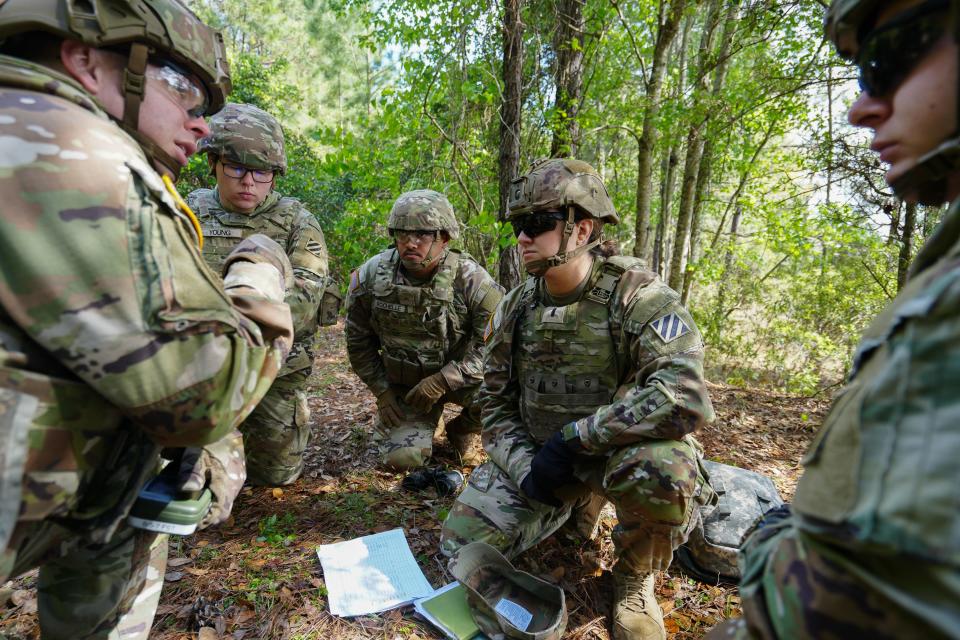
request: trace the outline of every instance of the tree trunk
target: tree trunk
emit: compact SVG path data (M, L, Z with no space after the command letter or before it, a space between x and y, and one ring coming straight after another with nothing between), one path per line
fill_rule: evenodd
M661 208L656 233L653 261L650 268L663 277L665 273L664 269L667 255L669 251L667 228L669 228L672 199L678 161L677 154L675 148L669 148L663 158L661 174L662 178L661 191Z
M897 279L898 291L905 285L907 279L907 275L911 260L912 246L914 230L916 225L916 213L917 205L914 203L907 203L905 207L903 230L900 243L900 249L898 259Z
M730 238L724 254L724 264L722 274L719 280L716 308L715 307L713 327L716 333L716 343L719 344L722 333L723 322L727 314L725 307L727 293L732 271L734 250L737 242L737 234L742 212L739 204L734 211L730 227Z
M521 0L503 0L503 103L501 108L500 141L498 164L499 182L499 203L498 216L504 216L507 210L508 195L511 182L519 173L521 116L521 101L523 46L523 25L521 19ZM499 265L499 283L509 290L518 285L521 278L521 269L519 253L515 245L501 251Z
M656 38L650 69L650 75L646 84L646 109L644 113L643 126L639 143L636 197L636 214L634 255L644 260L648 258L647 250L651 195L653 190L652 175L654 152L658 136L656 121L659 111L663 80L667 65L666 56L678 32L686 0L670 0L669 5L661 4L661 19Z
M556 114L550 156L555 157L575 156L578 151L580 134L578 120L578 113L581 100L583 68L583 35L584 29L583 6L584 0L559 0L558 5L557 25L553 44L556 58L555 81L556 87L555 110Z

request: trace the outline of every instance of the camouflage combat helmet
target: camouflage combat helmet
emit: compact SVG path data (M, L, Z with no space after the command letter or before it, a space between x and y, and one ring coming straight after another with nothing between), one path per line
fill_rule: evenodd
M144 93L147 58L157 58L175 64L196 77L204 87L208 100L207 115L222 108L231 89L231 84L223 39L220 33L208 27L179 0L0 0L0 42L16 35L33 32L46 32L62 38L76 40L98 48L129 48L129 55L123 81L124 109L121 126L139 142L147 154L167 167L176 176L179 172L179 164L153 141L138 132L140 106Z
M246 167L263 170L270 170L285 174L286 166L283 131L280 124L274 117L255 106L246 104L227 103L223 109L209 120L210 134L200 142L198 151L211 153Z
M957 110L957 126L954 132L933 149L920 158L915 165L893 181L890 185L895 193L902 198L916 199L920 204L939 205L945 200L947 176L960 170L960 109ZM833 0L826 14L824 27L826 35L843 58L857 63L862 69L870 64L870 60L862 60L861 46L868 40L876 13L886 4L880 0ZM919 12L946 13L949 18L943 20L944 32L952 34L955 41L960 42L960 6L957 2L948 0L930 0L910 10Z
M547 269L564 263L588 251L602 242L602 232L597 234L596 239L570 252L565 251L566 243L574 231L576 214L599 220L601 224L618 224L620 220L603 182L591 165L577 159L548 159L535 162L527 173L512 181L508 197L507 220L513 220L525 215L548 211L561 211L567 214L559 251L548 259L534 261L525 265L528 271L536 275L542 275Z
M450 573L466 588L468 605L474 620L488 638L515 638L521 640L560 640L566 627L567 617L564 592L560 587L515 568L497 549L485 543L475 542L462 546L449 562Z
M389 230L439 230L446 231L451 239L456 239L459 235L459 227L452 206L446 196L436 191L425 189L404 192L395 202L388 216L387 226Z

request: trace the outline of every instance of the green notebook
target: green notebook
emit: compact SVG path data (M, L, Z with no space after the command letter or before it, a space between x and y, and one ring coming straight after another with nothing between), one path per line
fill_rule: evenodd
M466 598L466 591L463 586L455 582L440 589L433 595L417 601L414 606L430 622L436 626L453 640L471 640L480 634L480 630L471 615Z

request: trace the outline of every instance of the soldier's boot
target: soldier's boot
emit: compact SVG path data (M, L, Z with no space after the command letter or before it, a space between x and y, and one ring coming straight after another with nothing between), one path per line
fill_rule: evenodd
M485 454L482 447L480 434L472 420L464 417L462 413L446 424L446 432L448 440L461 459L463 466L477 466L482 463Z
M584 537L591 540L595 539L599 531L600 518L604 507L607 502L606 498L602 494L596 493L591 493L585 502L579 503L574 509L573 513L574 523L577 531Z
M654 572L635 574L619 569L622 564L618 563L613 569L614 589L612 635L613 640L665 640L666 636L662 611L655 597L654 588Z

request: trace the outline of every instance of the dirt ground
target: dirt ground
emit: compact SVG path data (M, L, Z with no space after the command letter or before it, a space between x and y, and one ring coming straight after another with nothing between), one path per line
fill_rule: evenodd
M284 489L246 488L237 500L232 517L224 525L189 536L172 538L163 594L150 637L157 640L264 639L278 640L419 639L443 637L413 616L411 608L346 620L328 614L325 583L315 550L316 546L399 527L404 529L413 552L431 584L438 587L452 580L437 549L441 524L454 500L431 492L413 493L400 489L402 475L378 470L372 433L374 399L348 368L341 325L321 332L311 400L313 434L307 455L305 476ZM761 390L710 385L718 419L698 435L710 459L759 471L771 476L786 500L791 498L800 470L797 462L828 408L828 398L799 398ZM570 526L516 560L519 567L560 584L566 592L570 616L565 638L608 640L607 617L612 588L609 570L613 549L608 535L616 519L608 506L596 541L583 538ZM669 639L696 639L720 620L740 614L736 587L704 585L671 568L657 580L657 597L664 610ZM7 584L0 593L0 636L38 639L33 573ZM468 472L444 438L434 448L435 463Z

